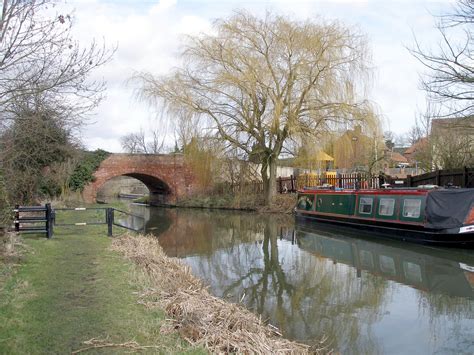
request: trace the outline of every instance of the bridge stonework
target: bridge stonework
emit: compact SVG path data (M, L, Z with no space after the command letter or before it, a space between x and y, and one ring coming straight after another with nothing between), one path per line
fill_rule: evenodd
M94 181L88 184L84 189L82 195L85 201L91 203L96 202L97 193L106 181L118 176L127 176L135 178L141 181L146 185L150 192L150 203L174 203L180 199L193 195L199 191L195 176L190 168L185 162L184 157L180 154L161 155L149 154L112 154L104 160L94 174Z

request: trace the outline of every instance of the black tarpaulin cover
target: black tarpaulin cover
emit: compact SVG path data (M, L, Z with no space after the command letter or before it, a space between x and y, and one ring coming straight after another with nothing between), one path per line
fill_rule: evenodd
M471 208L474 207L474 189L447 189L445 190L435 190L428 193L425 210L427 223L428 228L440 229L461 227Z

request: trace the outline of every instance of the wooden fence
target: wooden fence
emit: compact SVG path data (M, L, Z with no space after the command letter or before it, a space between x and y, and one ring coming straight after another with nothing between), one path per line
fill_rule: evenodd
M383 177L376 175L371 176L361 173L330 175L324 173L320 175L312 174L306 174L298 176L282 177L278 177L276 183L276 189L278 193L293 193L305 187L311 187L327 185L348 189L357 188L379 188L384 182ZM253 181L234 184L220 184L217 189L219 193L245 194L252 193L263 193L263 183L260 181Z
M340 188L353 189L380 188L385 182L395 187L414 187L422 185L455 186L470 188L474 188L474 168L466 168L450 170L440 170L422 175L414 176L409 175L405 178L395 178L385 175L369 175L365 173L333 174L328 174L324 173L320 175L312 174L305 174L297 176L282 177L278 177L276 183L276 188L278 193L293 193L305 187L312 187L328 185ZM259 181L236 184L224 184L220 186L219 191L235 194L240 193L263 193L263 183Z
M277 190L279 193L294 192L305 187L328 186L334 186L334 187L351 189L356 188L379 188L383 182L383 177L376 175L370 175L362 173L340 174L334 175L335 174L328 175L324 173L320 175L312 175L306 174L296 177L292 176L288 177L279 177L277 180Z
M406 179L405 186L410 187L414 187L422 185L455 186L466 188L474 188L474 168L463 167L465 168L446 170L439 170L421 175L413 176L408 175Z

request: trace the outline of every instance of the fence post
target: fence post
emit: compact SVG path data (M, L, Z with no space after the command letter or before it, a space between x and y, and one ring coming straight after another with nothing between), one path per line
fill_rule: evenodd
M468 170L467 166L465 166L463 167L462 182L461 187L463 188L467 188L468 182Z
M114 214L114 209L112 208L107 208L106 213L106 217L108 228L108 235L109 237L113 236L113 232Z
M45 206L46 212L45 210L46 224L46 236L48 239L52 238L53 234L52 212L52 211L50 203L46 203Z
M407 175L406 182L407 180L407 187L412 187L412 177L411 175Z
M441 186L441 170L438 169L436 172L436 185Z
M355 185L355 189L358 190L361 188L361 177L359 173L356 174Z
M19 210L20 206L18 205L19 204L15 205L15 210L14 208L15 214L15 219L14 223L15 231L18 232L19 232L20 228L20 224L19 221L20 215Z

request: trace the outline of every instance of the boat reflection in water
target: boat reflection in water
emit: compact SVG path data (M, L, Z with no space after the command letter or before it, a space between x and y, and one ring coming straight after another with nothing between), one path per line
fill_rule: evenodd
M294 226L294 219L290 216L264 216L246 213L216 212L177 209L159 213L155 225L162 223L169 226L157 233L160 243L168 255L183 258L197 276L204 280L213 294L244 305L281 329L286 337L311 344L326 336L330 347L342 353L366 354L415 353L474 353L474 254L471 250L442 249L394 241L377 241L359 238L337 229L317 229L303 225Z
M342 235L329 227L324 231L317 231L310 227L300 227L296 230L295 238L302 249L312 253L356 268L359 278L362 270L367 271L375 275L423 290L431 293L470 298L474 299L474 253L460 250L448 254L445 249L414 246L408 249L398 243L391 243L387 241L376 242ZM452 254L457 255L454 260Z

